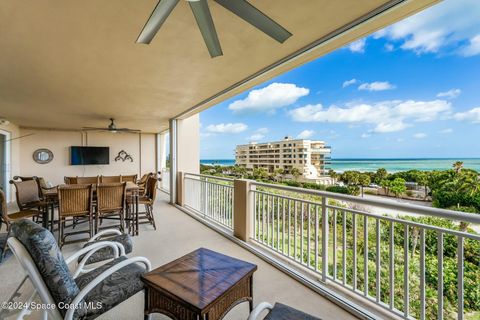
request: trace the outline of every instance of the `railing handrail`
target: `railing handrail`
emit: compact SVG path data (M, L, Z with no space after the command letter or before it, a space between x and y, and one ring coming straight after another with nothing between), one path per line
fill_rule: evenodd
M468 222L476 224L480 224L480 214L472 213L467 213L444 209L422 206L413 204L395 203L381 199L375 200L353 196L324 191L287 186L265 183L252 180L251 185L266 187L276 189L293 192L320 196L338 200L368 205L405 212L432 216L449 219L462 222Z
M191 176L202 177L206 178L215 179L223 181L233 182L234 180L235 179L229 178L221 177L209 175L199 174L189 173L185 173L185 176Z

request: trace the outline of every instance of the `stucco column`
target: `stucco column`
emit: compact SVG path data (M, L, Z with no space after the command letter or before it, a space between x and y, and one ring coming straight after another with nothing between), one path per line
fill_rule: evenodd
M158 134L158 153L157 157L158 161L157 165L158 171L163 172L163 171L166 167L167 153L168 155L167 147L168 131L165 131Z
M193 173L198 174L200 166L200 124L199 115L197 114L185 119L177 119L177 137L176 141L177 145L176 149L177 153L176 159L177 163L177 171L181 171L185 173Z
M180 206L184 206L185 198L185 194L184 177L184 173L180 171L181 172L177 172L177 181L176 185L177 187L177 191L176 195L177 197L176 204Z
M249 191L255 187L251 185L251 180L234 180L234 218L233 222L234 236L244 241L248 241L253 235L253 228L254 208L253 193Z
M178 202L177 190L178 192L177 184L181 183L178 179L178 172L189 173L199 173L200 169L200 128L199 115L197 114L188 118L182 119L170 119L170 178L170 203L173 204Z

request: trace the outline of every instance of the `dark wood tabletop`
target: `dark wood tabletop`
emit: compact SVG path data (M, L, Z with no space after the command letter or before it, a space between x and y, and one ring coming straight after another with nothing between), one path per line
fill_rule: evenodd
M208 249L200 248L180 258L158 268L144 275L143 280L147 287L146 306L146 314L153 312L159 312L164 313L175 319L182 319L190 317L172 314L172 310L161 310L176 303L186 308L203 319L219 319L235 305L243 301L252 302L252 276L258 267L254 264L224 255ZM160 293L162 302L157 301ZM168 303L162 299L168 299Z

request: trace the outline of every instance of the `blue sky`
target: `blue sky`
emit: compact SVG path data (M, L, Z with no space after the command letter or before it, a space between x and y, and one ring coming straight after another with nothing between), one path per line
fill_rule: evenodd
M324 140L332 147L332 158L417 158L480 157L480 0L447 0L405 20L273 79L237 96L223 102L201 113L201 159L233 159L235 146L255 141L278 140L285 136Z

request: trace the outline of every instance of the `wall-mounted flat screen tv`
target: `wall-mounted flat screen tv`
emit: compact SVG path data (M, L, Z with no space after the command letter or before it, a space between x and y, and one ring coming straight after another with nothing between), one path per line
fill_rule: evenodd
M70 165L105 165L109 164L109 147L102 147L80 146L70 146Z

